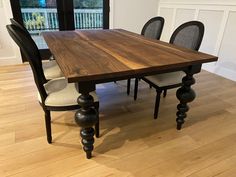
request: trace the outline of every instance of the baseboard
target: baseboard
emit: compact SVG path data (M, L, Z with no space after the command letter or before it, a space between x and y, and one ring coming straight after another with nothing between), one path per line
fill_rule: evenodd
M22 61L15 57L3 57L5 58L0 58L0 66L14 65L21 64L22 64Z
M231 80L234 81L236 81L236 71L232 70L229 69L218 65L215 64L217 63L211 63L207 64L204 64L202 68L207 71L221 76Z

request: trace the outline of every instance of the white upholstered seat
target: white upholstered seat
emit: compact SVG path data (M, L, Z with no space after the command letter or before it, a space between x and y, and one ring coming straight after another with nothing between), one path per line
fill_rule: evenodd
M45 105L48 106L53 106L57 107L64 106L69 106L78 105L77 100L77 98L81 95L79 94L74 83L67 83L67 80L63 78L57 78L59 79L55 79L48 81L45 85L44 83L44 87L48 95L45 101ZM93 92L89 93L93 96L94 100L94 102L97 102L98 100L97 96L95 92ZM41 103L41 99L40 94L38 98Z
M62 77L63 75L60 68L59 67L55 60L50 61L44 62L42 63L44 74L47 80L49 80Z
M182 82L182 78L186 75L183 71L176 71L178 72L173 72L161 74L160 74L144 77L156 85L158 85L160 87L164 87L166 86L178 84Z

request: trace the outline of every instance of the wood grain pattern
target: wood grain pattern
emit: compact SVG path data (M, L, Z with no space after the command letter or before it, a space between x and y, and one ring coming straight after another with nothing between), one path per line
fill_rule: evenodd
M69 82L86 81L114 78L123 76L127 76L131 77L139 75L148 75L154 72L184 67L195 64L200 64L217 60L217 57L210 55L174 46L174 45L159 41L150 39L147 39L140 35L120 29L113 30L83 30L60 32L45 32L43 35L51 51L55 57L62 71Z
M236 83L234 82L204 71L196 75L197 84L193 86L199 95L191 105L191 118L186 122L185 127L181 132L176 131L174 119L177 101L175 94L177 90L170 90L166 99L162 98L158 120L152 120L155 89L149 89L148 85L141 81L139 89L140 97L135 103L132 95L126 96L126 81L98 85L97 92L101 102L100 108L101 126L101 138L96 139L94 154L96 158L86 160L78 137L79 131L73 118L74 112L53 112L52 127L54 143L50 145L46 142L45 128L42 109L39 105L37 99L37 92L30 67L26 65L16 66L0 67L0 173L1 177L74 177L89 177L93 176L106 177L110 176L125 177L212 177L235 177L236 171L236 118Z

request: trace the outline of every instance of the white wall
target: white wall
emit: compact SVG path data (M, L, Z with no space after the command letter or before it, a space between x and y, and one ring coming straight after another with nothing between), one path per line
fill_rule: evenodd
M157 14L159 0L110 0L111 11L110 12L110 28L122 28L133 32L140 33L143 26L150 18L156 16Z
M219 56L219 60L217 62L206 64L204 64L203 68L211 72L221 75L225 77L236 81L236 15L236 1L234 0L172 0L160 0L158 8L158 15L163 16L166 21L161 39L165 41L169 41L170 36L176 27L185 22L191 20L198 20L203 22L205 26L205 32L200 51Z
M6 29L6 25L10 23L9 19L13 16L12 15L10 5L10 1L8 0L0 0L0 19L1 17L0 24L0 66L2 65L17 64L22 63L22 62L19 49L16 45L12 40L8 34L7 30Z

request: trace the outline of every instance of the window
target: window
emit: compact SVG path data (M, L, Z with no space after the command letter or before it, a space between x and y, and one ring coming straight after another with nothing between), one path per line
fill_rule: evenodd
M44 40L39 34L44 31L61 30L87 29L109 28L109 0L11 0L11 4L14 18L16 20L20 23L24 25L29 32L39 48L43 58L47 58L50 52L48 51L47 46Z

